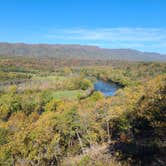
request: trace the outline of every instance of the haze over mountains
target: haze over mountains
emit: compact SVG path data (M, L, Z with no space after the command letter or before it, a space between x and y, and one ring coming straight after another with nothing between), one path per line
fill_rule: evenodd
M157 53L143 52L131 49L106 49L94 46L74 45L70 45L50 44L31 44L17 43L13 44L9 43L0 43L0 55L3 56L15 56L44 57L66 58L87 59L109 60L118 60L139 61L166 61L166 55L161 54Z

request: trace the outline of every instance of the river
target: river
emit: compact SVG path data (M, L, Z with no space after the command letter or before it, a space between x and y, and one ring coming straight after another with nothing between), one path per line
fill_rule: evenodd
M99 91L103 93L105 97L113 96L115 93L120 87L114 83L108 83L101 80L98 80L94 85L94 89L95 91Z

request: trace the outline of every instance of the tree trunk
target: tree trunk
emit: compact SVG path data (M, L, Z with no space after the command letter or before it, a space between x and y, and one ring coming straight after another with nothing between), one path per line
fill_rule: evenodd
M109 124L108 120L106 120L107 131L108 137L108 143L112 142L111 141L111 137L110 133Z
M76 129L76 134L78 138L81 149L83 154L85 153L82 141L79 134L77 130Z

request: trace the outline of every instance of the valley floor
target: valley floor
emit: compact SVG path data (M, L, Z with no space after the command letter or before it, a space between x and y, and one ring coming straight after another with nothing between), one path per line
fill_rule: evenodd
M166 64L155 62L133 62L113 61L106 65L105 62L100 65L79 65L72 68L71 61L65 61L59 60L60 65L57 66L54 60L49 58L45 61L38 59L20 59L9 57L4 57L0 59L0 165L4 166L12 165L17 166L22 165L27 166L68 165L89 166L94 165L98 166L102 165L115 166L129 165L140 166L159 166L157 165L165 166L166 140ZM104 96L100 91L94 91L94 84L96 80L101 80L110 83L117 84L118 87L113 96Z

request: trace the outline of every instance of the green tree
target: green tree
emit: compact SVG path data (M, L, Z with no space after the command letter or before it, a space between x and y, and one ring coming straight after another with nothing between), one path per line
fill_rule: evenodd
M93 86L93 85L90 80L86 79L82 79L81 81L80 79L79 85L82 90L87 90L88 88L92 88Z

